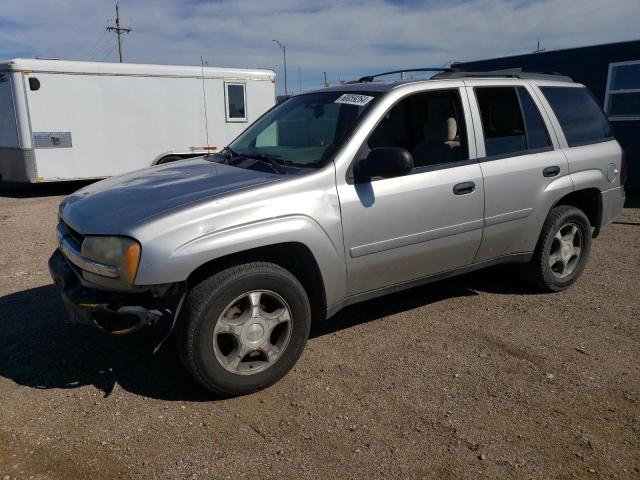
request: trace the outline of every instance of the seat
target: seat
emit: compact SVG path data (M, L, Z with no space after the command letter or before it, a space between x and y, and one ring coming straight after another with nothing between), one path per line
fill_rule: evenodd
M424 139L414 147L413 151L414 163L415 167L421 167L451 162L457 160L459 156L460 145L457 122L452 109L450 99L438 98L430 100L427 107L427 117L423 129L423 133Z

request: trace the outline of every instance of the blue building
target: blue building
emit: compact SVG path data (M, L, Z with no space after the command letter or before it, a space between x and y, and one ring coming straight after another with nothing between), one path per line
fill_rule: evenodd
M627 189L640 191L640 40L542 52L453 64L453 66L470 71L484 71L520 68L526 71L544 72L549 71L557 72L572 77L575 81L583 84L591 90L608 116L613 128L615 136L625 151L628 166Z

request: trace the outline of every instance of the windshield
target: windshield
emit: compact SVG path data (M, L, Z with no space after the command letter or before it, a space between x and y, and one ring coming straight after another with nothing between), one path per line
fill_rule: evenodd
M299 95L289 99L263 116L240 135L229 147L233 154L245 157L271 159L295 167L319 167L353 128L356 122L374 102L377 92L321 92Z

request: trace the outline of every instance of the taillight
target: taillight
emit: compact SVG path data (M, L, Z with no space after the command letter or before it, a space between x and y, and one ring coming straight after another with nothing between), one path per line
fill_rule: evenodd
M622 150L621 157L620 179L620 183L623 188L626 182L627 172L627 165L626 161L625 152L626 151Z

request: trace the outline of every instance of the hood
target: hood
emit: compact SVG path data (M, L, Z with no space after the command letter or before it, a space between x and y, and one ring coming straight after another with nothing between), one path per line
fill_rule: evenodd
M144 220L167 211L244 188L284 179L283 175L250 170L226 165L211 161L205 158L198 158L149 168L98 182L88 186L68 196L61 205L60 210L63 217L72 227L84 234L122 234L127 229Z

